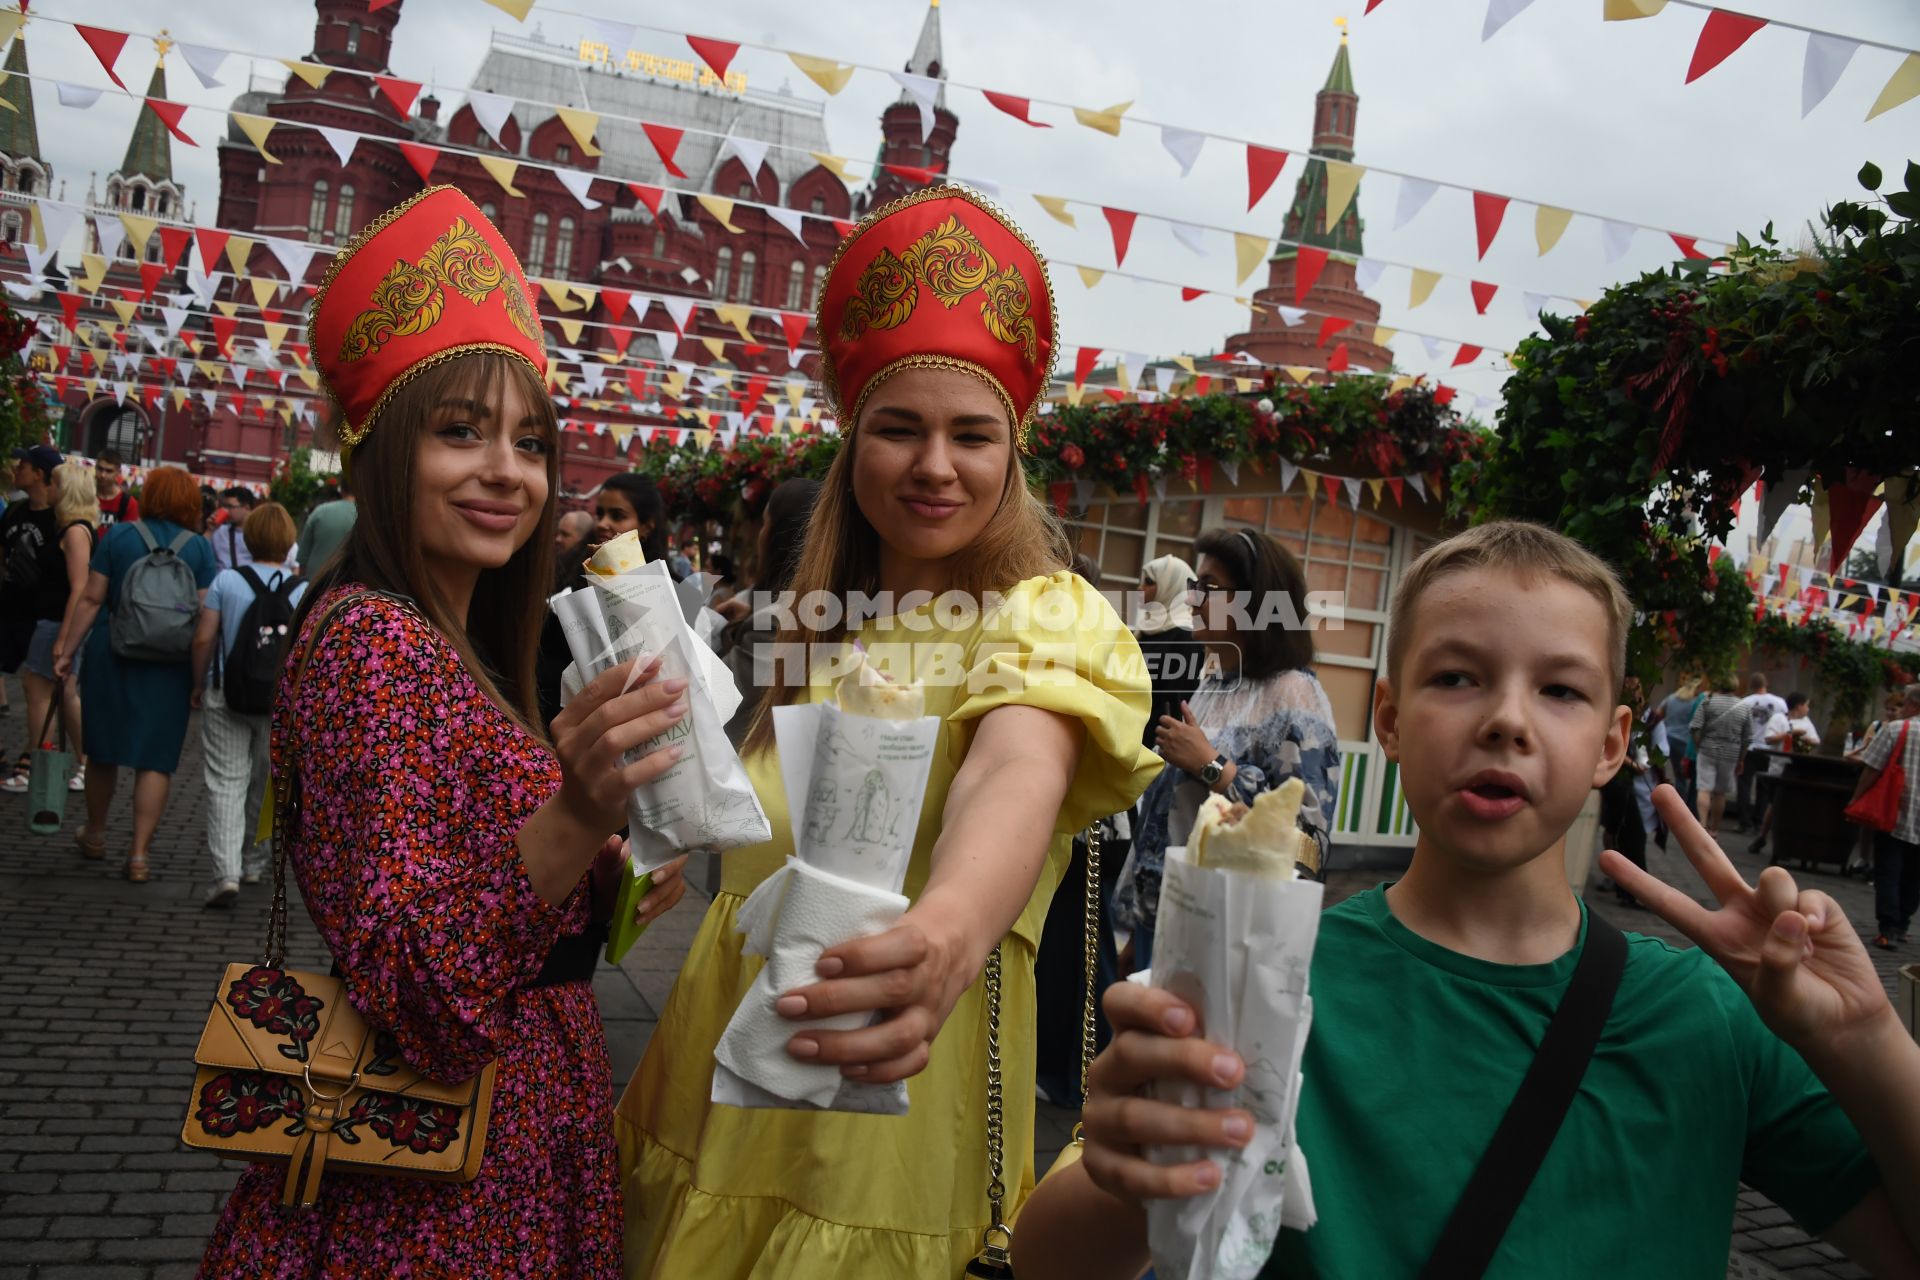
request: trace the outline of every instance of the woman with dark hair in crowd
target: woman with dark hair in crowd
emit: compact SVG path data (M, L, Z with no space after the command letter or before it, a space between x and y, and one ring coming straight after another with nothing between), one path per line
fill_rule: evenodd
M792 478L777 486L768 500L756 544L754 584L723 603L732 618L720 634L717 650L732 672L744 699L725 729L736 748L744 738L758 705L760 691L771 683L770 656L761 652L777 638L782 614L778 597L789 588L805 541L808 522L821 486L817 480Z
M1332 707L1311 668L1315 648L1307 617L1305 576L1297 559L1269 536L1246 528L1216 528L1196 539L1195 637L1206 646L1209 670L1176 715L1162 715L1155 725L1158 750L1169 765L1140 797L1130 867L1115 898L1117 927L1132 929L1133 966L1149 967L1165 849L1185 844L1204 797L1215 792L1245 805L1292 776L1307 784L1299 824L1315 839L1324 866L1339 777L1339 759Z

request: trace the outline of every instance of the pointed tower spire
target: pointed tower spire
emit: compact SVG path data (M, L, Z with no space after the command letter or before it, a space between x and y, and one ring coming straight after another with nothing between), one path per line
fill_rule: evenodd
M172 182L171 159L171 138L159 116L143 104L119 172L124 177L143 175L156 182ZM153 72L147 91L147 97L165 99L167 95L164 61L165 53L172 43L163 37L159 41L160 57Z
M1362 251L1362 224L1359 216L1357 192L1333 226L1325 226L1328 192L1326 159L1352 162L1358 97L1354 89L1344 18L1340 20L1341 40L1324 86L1317 92L1312 154L1298 183L1295 197L1283 227L1283 240L1309 244L1358 257ZM1292 252L1283 246L1280 257Z
M880 168L858 202L860 210L872 208L936 181L946 172L950 151L957 132L957 118L949 108L945 94L946 69L944 64L940 20L940 0L931 0L913 52L904 69L907 73L938 81L931 112L931 126L925 126L920 101L906 90L881 113L882 140L876 159Z
M16 34L5 62L6 81L0 87L0 97L12 110L0 110L0 152L13 159L30 158L45 165L40 153L27 57L23 34Z
M942 81L946 80L942 46L940 19L940 0L931 0L912 56L905 69L908 73ZM943 84L936 98L936 109L943 109L947 107ZM910 96L903 91L900 102L910 101Z

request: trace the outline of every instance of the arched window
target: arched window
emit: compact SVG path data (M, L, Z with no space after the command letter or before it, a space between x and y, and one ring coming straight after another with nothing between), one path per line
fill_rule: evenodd
M752 301L756 282L756 255L751 249L741 254L738 286L735 300L740 303L748 303Z
M481 205L482 214L490 220L497 223L498 215L496 206L490 202L486 202Z
M738 185L737 198L751 200L754 195L754 189L750 183L743 182Z
M826 277L827 267L823 264L815 267L812 278L812 288L809 306L817 308Z
M572 158L570 145L566 144L558 144L556 148L555 158L557 163L564 164L570 163Z
M786 310L797 311L803 307L806 287L806 264L797 258L792 264L790 269L786 303Z
M313 238L319 239L325 231L326 226L329 185L325 180L317 180L314 184L311 196L308 227Z
M555 239L552 274L564 277L571 269L574 244L575 224L571 216L560 218Z
M355 191L351 185L342 184L336 204L334 233L337 240L342 241L349 239L356 224L354 207Z
M656 258L664 258L666 254L666 237L664 228L656 228L653 240L652 256Z
M543 269L542 264L546 254L548 239L549 217L545 212L536 212L532 222L532 231L528 256L528 270L539 274Z
M814 196L810 202L810 212L816 215L821 215L825 213L825 201L823 196Z
M21 227L21 217L16 213L10 211L4 214L0 214L0 239L9 244L17 243L20 237Z
M715 297L724 301L728 293L732 272L733 252L730 246L722 246L717 253L712 283Z
M345 51L349 54L354 54L358 52L361 32L361 26L355 22L348 25Z

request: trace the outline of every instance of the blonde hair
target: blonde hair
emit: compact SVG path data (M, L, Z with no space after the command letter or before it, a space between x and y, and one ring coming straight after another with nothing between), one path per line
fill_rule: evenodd
M102 522L93 467L72 461L65 461L55 468L53 474L55 519L57 527L62 529L74 523L84 523L96 529Z
M242 536L249 552L256 561L267 564L283 563L299 532L285 507L276 502L269 501L261 504L248 515L242 526Z
M1627 631L1632 617L1632 604L1613 569L1576 541L1550 528L1523 521L1494 521L1471 528L1432 547L1414 562L1394 592L1389 614L1388 675L1396 684L1414 621L1414 610L1421 596L1447 575L1482 568L1508 569L1530 579L1556 577L1590 594L1602 607L1608 618L1607 651L1612 690L1619 691L1624 681Z
M1059 571L1069 565L1068 542L1060 523L1027 485L1020 455L1009 434L1009 465L1000 502L985 528L956 558L956 575L948 588L980 597L991 591L1003 591L1027 579ZM857 429L850 432L830 465L807 524L804 543L789 587L800 601L815 592L831 593L844 601L855 592L875 593L879 588L879 536L860 510L853 491L853 461L862 433ZM772 744L772 708L793 702L805 686L804 671L792 682L794 664L775 663L776 681L763 691L741 748L744 755ZM794 626L781 628L777 644L806 646L789 652L815 653L814 645L833 644L846 637L844 620L817 631L800 620L808 611L796 609Z

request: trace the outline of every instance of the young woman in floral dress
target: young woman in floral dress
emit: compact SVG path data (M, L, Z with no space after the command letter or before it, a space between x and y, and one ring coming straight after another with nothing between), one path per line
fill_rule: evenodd
M596 952L590 867L618 855L627 792L673 762L665 750L625 767L621 753L660 733L684 714L680 683L642 676L624 695L629 666L606 673L553 722L551 741L538 726L532 666L552 557L557 435L531 293L504 239L461 193L433 187L377 221L341 252L315 300L311 347L341 414L360 513L339 559L305 597L291 653L313 652L300 680L283 682L272 722L273 771L297 778L301 802L287 851L304 901L343 978L348 999L374 1029L391 1033L405 1062L431 1078L458 1082L497 1062L484 1162L472 1183L328 1173L314 1209L281 1208L282 1168L255 1164L242 1176L210 1240L200 1274L214 1278L618 1276L621 1218L604 1030L589 982ZM430 1144L439 1139L397 1100L358 1133L359 1143ZM677 900L684 885L660 876L640 913L651 917ZM343 593L363 593L317 627Z

